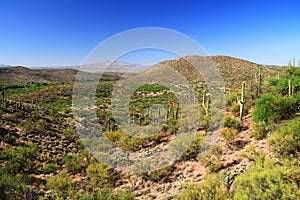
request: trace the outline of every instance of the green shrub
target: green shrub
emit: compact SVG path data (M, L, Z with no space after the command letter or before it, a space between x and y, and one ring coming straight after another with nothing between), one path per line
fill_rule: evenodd
M226 107L229 108L235 103L236 103L238 95L237 93L232 92L228 92L226 95Z
M167 166L151 172L148 172L142 173L143 178L148 181L149 180L153 182L158 182L162 180L164 177L165 179L169 170L170 172L171 166Z
M74 188L74 184L72 183L72 179L70 178L70 174L66 172L63 171L58 174L54 176L52 176L47 180L47 184L46 185L57 193L58 195L59 196L64 198L68 197L68 195L73 188Z
M36 123L36 129L38 132L42 132L46 130L47 126L47 122L45 120L41 119L39 119Z
M250 144L246 146L242 152L241 150L239 154L238 155L238 159L240 160L244 158L246 158L250 160L250 161L254 161L254 157L258 155L258 152L255 146L251 144Z
M294 116L295 110L296 100L292 97L283 97L279 95L268 94L264 94L266 95L263 95L255 101L256 108L254 111L254 116L253 114L254 120L255 122L264 121L268 123L273 121L277 122L278 120L282 120L292 118L290 117Z
M73 133L73 128L70 128L66 129L63 133L63 135L68 136L72 135Z
M68 172L72 173L70 174L75 174L84 172L87 167L89 164L89 156L88 152L83 151L77 155L72 156L68 155L65 156L62 160L62 162L65 166Z
M34 172L36 168L35 160L38 154L37 148L33 145L28 145L30 146L19 147L15 147L9 148L3 151L1 155L2 159L4 159L4 165L9 173L13 175L15 175L19 173L24 173L29 174Z
M220 135L224 138L226 143L233 146L237 145L238 141L240 140L240 135L238 134L238 130L237 130L233 128L226 128L228 127L221 129L221 133Z
M243 129L243 125L241 121L241 120L233 118L229 116L226 116L225 118L224 125L225 127L232 128L236 129L240 131Z
M234 101L229 109L229 111L233 113L235 117L236 116L239 116L240 108L240 104L239 106L238 102L235 101L235 103Z
M201 135L197 133L196 132L196 137L195 135L194 139L187 150L185 152L183 155L183 158L186 159L194 158L198 155L199 151L203 145L204 140L202 135Z
M122 134L120 131L106 131L105 134L108 139L113 142L117 142L120 138Z
M25 133L30 133L34 131L35 127L35 126L31 119L25 119L21 121L20 124L22 128Z
M215 172L219 170L221 166L222 148L220 145L216 144L211 148L209 152L205 152L201 153L200 158L199 156L200 162L204 164L204 166L208 168L210 172Z
M215 175L217 174L213 174L211 175L207 175L205 178L204 182L200 183L199 185L193 184L189 185L181 194L176 196L175 199L182 200L197 200L195 199L204 200L222 200L229 199L231 195L231 194L226 188L223 183L223 179L221 174Z
M100 189L102 190L92 192L84 195L79 199L82 200L134 200L135 196L132 192L125 190L118 192L118 194L113 193L113 192L111 189L107 188L103 189Z
M94 164L90 164L86 170L86 172L89 178L92 185L95 186L109 186L111 185L113 180L114 180L114 174L113 169L108 166L106 166L101 163L92 163Z
M119 143L120 147L126 150L132 151L136 151L141 145L145 144L145 142L146 140L141 138L137 138L130 135L124 134L122 134L120 138Z
M294 181L293 179L287 179L287 177L295 175L289 171L288 171L286 167L278 166L275 164L275 160L267 158L265 154L262 154L255 158L255 164L245 173L237 177L234 182L235 188L234 199L238 200L243 199L268 199L272 200L283 199L297 199L300 194L300 189Z
M0 199L6 200L7 199L19 199L17 198L21 195L22 189L21 181L19 177L15 176L11 176L4 168L5 167L0 167Z
M299 133L300 127L300 119L298 118L287 123L283 126L278 129L269 137L268 142L271 146L272 150L281 156L287 156L291 155L295 156L299 156L300 152L300 131Z
M265 121L259 121L257 122L253 122L253 131L251 132L250 133L251 136L258 140L264 139L266 137L269 130L269 125L268 127Z
M45 170L43 170L45 174L47 174L52 173L56 171L56 166L53 164L47 164L44 169Z
M65 155L62 160L62 163L65 164L70 161L71 161L73 157L69 155Z

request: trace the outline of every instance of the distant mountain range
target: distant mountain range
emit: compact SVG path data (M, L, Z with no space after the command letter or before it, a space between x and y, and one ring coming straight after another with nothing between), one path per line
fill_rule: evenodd
M150 66L144 66L146 65L128 63L115 61L114 62L106 61L105 62L93 64L84 64L83 66L79 65L67 66L57 66L39 67L40 66L29 67L27 68L36 69L73 69L78 70L81 68L87 68L91 71L95 72L96 71L112 71L119 70L117 71L124 70L144 70Z
M6 67L10 67L10 65L8 65L0 64L0 68Z
M19 66L16 67L0 65L0 84L16 83L39 82L73 82L80 66L68 66L27 68ZM276 76L282 67L280 67L261 65L241 59L225 56L209 56L216 64L225 82L231 84L238 84L244 80L253 80L255 75L260 67L262 73L266 76ZM142 72L145 70L149 70L157 65L151 67L142 65L119 62L113 62L106 70L105 67L111 63L107 61L102 63L84 65L86 73L93 72L93 73L102 72L105 70L105 75L101 77L104 79L117 79L128 75ZM199 75L192 65L183 58L173 60L163 61L158 64L165 64L175 69L184 75L187 79L198 79ZM198 56L192 56L197 59L202 58Z

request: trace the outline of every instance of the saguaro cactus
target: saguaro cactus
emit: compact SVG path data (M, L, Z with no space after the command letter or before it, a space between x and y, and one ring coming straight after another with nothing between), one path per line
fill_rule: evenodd
M295 67L295 58L293 58L293 62L292 66Z
M262 75L260 67L257 74L256 72L255 75L255 80L258 85L261 85L262 83Z
M291 80L289 80L288 84L289 90L289 94L288 92L289 96L293 96L294 92L294 87Z
M258 97L258 96L262 91L262 87L261 87L263 80L263 74L261 73L261 69L260 67L257 73L255 73L255 81L256 85L255 83L256 95L255 93L256 97Z
M240 106L240 110L239 117L242 121L243 112L244 108L245 101L246 102L244 98L245 88L245 83L243 80L242 84L241 97L241 98L240 100L237 96L237 102L238 102Z
M208 116L209 106L209 98L206 99L206 93L204 93L202 97L203 97L202 100L202 105L205 111L206 116Z

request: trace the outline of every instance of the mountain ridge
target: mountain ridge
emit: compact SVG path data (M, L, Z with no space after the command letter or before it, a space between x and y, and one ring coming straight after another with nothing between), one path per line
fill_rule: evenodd
M208 59L214 62L224 80L228 84L238 84L242 81L250 80L255 78L255 74L259 71L266 76L276 76L282 68L280 67L268 66L259 64L242 59L228 56L221 56L187 56L172 60L168 60L162 61L157 64L150 67L148 69L158 65L165 64L177 70L189 79L197 79L201 78L198 71L195 71L194 67L185 59L190 58L196 58L194 59L203 58ZM0 84L20 83L37 82L73 82L78 71L78 69L66 68L29 68L21 66L0 67ZM147 69L147 67L145 66L127 63L115 62L107 71L105 79L113 79L120 78L127 71L133 70L135 66L139 66L139 69ZM97 67L101 64L97 64L90 67L90 72L97 72ZM144 70L138 71L135 72L141 72Z

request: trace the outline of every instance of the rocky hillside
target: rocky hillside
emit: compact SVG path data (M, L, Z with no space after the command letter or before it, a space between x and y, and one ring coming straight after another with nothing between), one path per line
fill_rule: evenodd
M0 68L0 85L13 84L35 83L68 83L73 82L78 71L73 69L31 69L24 67L20 66L16 66L14 67L6 67ZM103 74L102 79L106 80L110 80L118 78L121 75L118 73L111 73L107 74Z
M181 73L190 80L203 79L199 75L198 71L194 68L190 62L187 61L191 59L199 61L207 62L207 60L215 64L227 85L239 85L243 81L255 81L255 74L261 73L264 78L273 76L277 76L282 69L281 67L271 67L265 66L248 61L241 59L231 57L227 56L211 56L207 57L193 56L189 56L187 57L183 57L175 60L163 61L158 64L160 64L169 66L174 68Z

